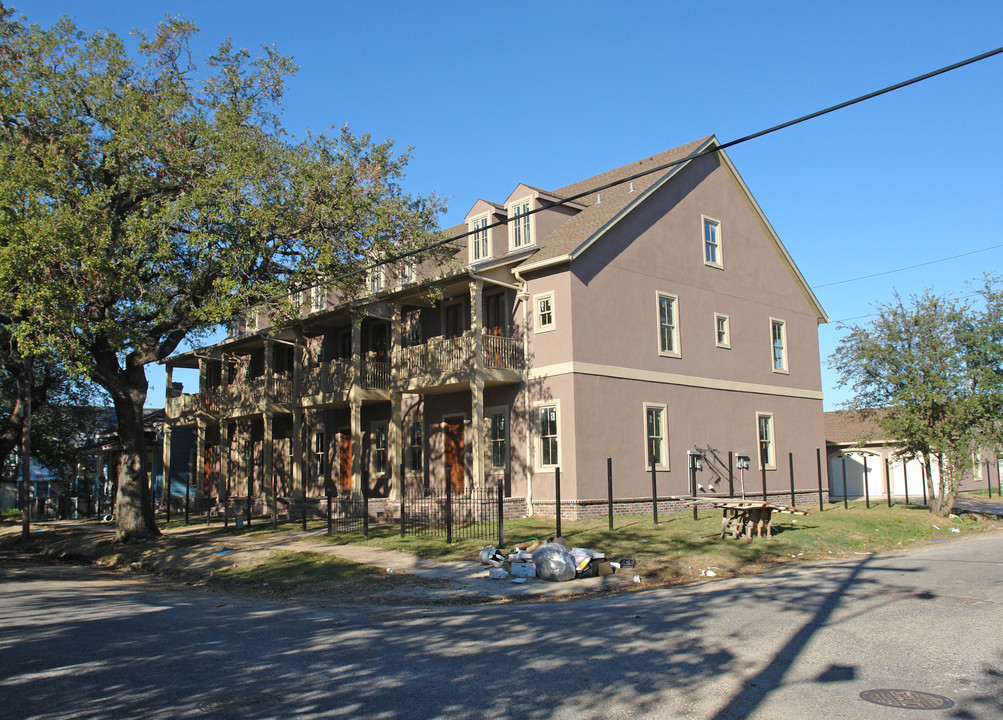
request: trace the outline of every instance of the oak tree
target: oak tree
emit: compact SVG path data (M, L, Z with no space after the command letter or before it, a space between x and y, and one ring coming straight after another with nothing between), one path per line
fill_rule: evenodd
M398 153L390 141L378 142L345 130L293 139L282 129L280 100L294 63L268 47L257 57L224 41L212 56L198 63L190 50L196 26L180 18L166 18L152 35L136 34L132 46L112 31L84 33L66 18L47 28L32 24L0 5L0 295L6 298L0 320L14 330L23 351L54 352L107 391L116 411L120 442L117 501L118 538L156 536L148 479L143 472L143 410L148 388L145 365L167 358L183 340L208 332L252 305L281 302L291 291L331 277L348 292L358 285L360 265L424 248L443 208L439 196L408 194L400 185L410 152Z

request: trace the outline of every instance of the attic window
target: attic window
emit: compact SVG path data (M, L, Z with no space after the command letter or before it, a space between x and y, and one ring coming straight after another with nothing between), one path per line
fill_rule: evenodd
M529 197L512 204L508 207L510 248L514 250L533 244L531 228L531 201Z
M475 263L486 258L490 257L488 243L488 217L487 216L471 221L470 228L470 262Z

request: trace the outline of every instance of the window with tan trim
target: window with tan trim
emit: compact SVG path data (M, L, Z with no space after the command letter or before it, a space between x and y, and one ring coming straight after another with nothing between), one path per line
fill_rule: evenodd
M536 466L541 469L558 467L560 463L559 442L559 404L555 402L535 407L535 415L537 435L536 444Z
M730 319L728 315L715 313L715 339L717 347L728 349L731 347L730 342Z
M644 417L645 445L646 450L645 457L645 468L649 470L654 462L656 470L669 470L667 410L667 406L663 404L643 403Z
M538 333L551 331L555 329L554 300L554 292L548 292L540 294L534 296L534 331Z
M775 459L775 450L774 417L772 413L757 413L757 428L759 449L760 467L769 470L773 470L776 468Z
M670 357L681 357L678 322L678 297L660 292L656 294L657 304L658 338L659 355Z
M772 368L773 372L788 374L789 371L788 364L786 329L786 323L782 320L771 318L771 338Z
M532 206L532 198L525 198L508 205L509 229L509 240L510 250L515 250L533 244L532 221L533 215L529 214Z
M721 244L721 225L719 221L703 216L702 215L703 236L704 264L710 266L718 268L723 268L723 258Z
M471 263L475 263L490 257L489 253L488 230L489 219L486 214L485 216L472 220L469 225L470 232L473 233L469 237L469 255Z

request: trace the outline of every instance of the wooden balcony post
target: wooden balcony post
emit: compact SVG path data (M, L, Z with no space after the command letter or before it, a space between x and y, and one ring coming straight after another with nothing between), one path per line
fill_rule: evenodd
M357 491L362 490L362 443L363 431L361 423L361 400L359 396L362 378L361 323L361 317L353 314L351 319L352 323L351 338L351 363L349 392L350 414L352 490Z
M300 401L302 378L302 369L305 364L302 330L297 328L293 349L292 408L292 466L291 471L293 488L302 490L304 503L307 495L306 474L304 470L303 426L303 411Z
M485 450L484 403L483 395L484 389L483 362L484 345L483 324L483 302L482 298L483 280L472 280L469 284L471 307L472 355L471 406L472 486L479 489L484 488Z
M163 456L163 475L162 502L169 502L170 497L169 492L170 488L171 466L171 452L172 426L165 420L163 428L164 437L162 450ZM78 468L77 475L81 474ZM167 387L172 387L169 382Z
M272 339L266 338L264 342L264 355L263 359L264 371L264 400L266 405L274 400L274 354L275 344Z
M402 307L400 303L394 303L391 325L391 379L390 384L391 418L388 430L388 461L390 476L390 499L400 499L404 480L401 470L403 456L402 439L402 390L406 384L401 372L402 330Z
M219 466L220 470L217 491L218 502L224 505L229 496L229 476L230 442L230 429L229 424L225 418L221 418L220 427L220 457Z
M273 416L271 411L266 408L263 417L263 436L262 445L263 465L261 479L259 486L259 491L262 496L267 498L268 502L275 503L275 498L271 492L273 476L273 455L274 451L273 442Z
M200 417L197 422L196 458L191 469L191 473L192 477L189 478L189 486L192 482L196 482L195 495L196 498L201 497L203 486L202 480L206 458L206 424L204 419Z

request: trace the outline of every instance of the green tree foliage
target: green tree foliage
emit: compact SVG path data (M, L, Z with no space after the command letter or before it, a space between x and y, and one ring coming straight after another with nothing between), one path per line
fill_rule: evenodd
M889 437L902 444L897 456L922 462L933 513L942 516L950 513L964 473L973 470L979 451L998 448L1000 441L999 417L1003 371L1003 299L995 279L987 279L975 295L975 303L928 292L905 301L897 295L892 302L875 306L876 319L865 325L852 325L828 361L840 374L840 386L850 386L855 394L847 406L875 419ZM939 486L935 488L932 469L935 462L940 472Z
M343 131L293 140L282 129L279 114L285 79L295 70L292 61L267 48L257 59L225 42L200 66L191 56L189 41L198 32L190 22L168 17L151 37L140 34L134 49L112 32L81 33L67 18L47 29L29 23L0 6L0 294L6 298L3 322L13 327L24 352L54 352L107 391L117 413L121 450L117 503L119 538L156 535L147 481L141 471L143 454L142 410L147 394L146 364L167 358L184 339L210 330L252 305L277 304L291 291L427 245L443 206L439 197L407 194L400 184L409 155L396 153L392 145ZM360 284L358 274L338 282L349 293Z

